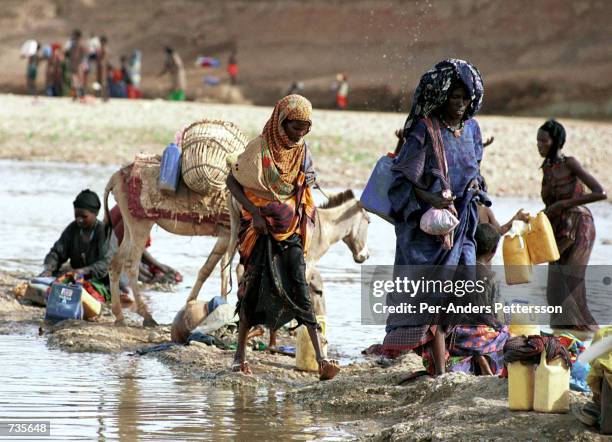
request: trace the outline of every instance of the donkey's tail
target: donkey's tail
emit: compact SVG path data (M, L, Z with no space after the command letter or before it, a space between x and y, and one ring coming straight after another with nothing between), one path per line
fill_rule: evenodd
M106 226L105 230L107 239L110 240L112 231L112 220L108 206L108 199L109 193L113 190L115 183L115 178L116 174L113 174L109 180L105 188L104 195L104 222Z

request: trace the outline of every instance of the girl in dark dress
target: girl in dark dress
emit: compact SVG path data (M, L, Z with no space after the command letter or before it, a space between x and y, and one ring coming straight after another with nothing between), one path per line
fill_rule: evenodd
M543 175L541 195L546 207L545 211L552 225L560 255L560 260L549 264L547 298L549 305L562 306L564 312L551 316L552 327L591 330L598 328L587 304L585 274L590 255L595 241L595 227L592 214L585 204L603 200L607 198L605 191L599 182L583 168L576 158L563 155L561 151L565 143L566 135L564 127L555 120L549 120L540 127L537 134L537 145L539 153L544 159L542 166ZM585 192L585 186L592 192Z

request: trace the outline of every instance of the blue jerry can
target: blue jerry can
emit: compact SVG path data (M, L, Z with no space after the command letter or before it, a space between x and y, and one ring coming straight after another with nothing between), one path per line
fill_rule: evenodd
M160 173L158 183L160 189L171 193L175 193L177 188L180 176L181 156L181 151L175 143L170 143L166 148L163 153L160 168Z
M392 177L391 168L393 165L393 157L389 154L380 158L376 164L366 185L360 197L360 203L366 210L379 216L393 224L394 222L391 216L391 203L388 197L388 192L392 182Z
M82 285L76 285L55 283L51 285L51 290L47 302L45 319L55 322L67 319L83 319L83 310L81 300Z

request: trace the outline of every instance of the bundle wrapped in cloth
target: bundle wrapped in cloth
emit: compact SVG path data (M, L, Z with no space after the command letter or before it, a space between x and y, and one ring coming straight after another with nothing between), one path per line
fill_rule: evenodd
M173 321L171 329L171 340L176 343L187 344L193 330L201 325L201 332L206 334L214 331L234 319L234 307L228 304L226 300L219 295L206 302L194 300L189 302L182 308L177 313Z
M562 358L567 366L571 366L570 356L568 351L557 337L550 337L535 335L529 336L514 336L509 338L504 346L503 350L504 362L509 363L520 361L527 363L535 364L539 363L541 353L545 350L548 363L557 358Z

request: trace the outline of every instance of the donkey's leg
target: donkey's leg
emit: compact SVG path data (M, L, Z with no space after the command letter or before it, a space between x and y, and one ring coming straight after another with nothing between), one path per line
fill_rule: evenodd
M221 296L225 299L227 299L227 296L230 290L229 284L231 277L231 267L233 259L233 253L229 246L224 254L223 254L220 265L221 267Z
M229 211L230 217L229 242L227 247L227 251L223 257L222 265L224 270L228 266L228 273L231 274L231 266L237 251L238 251L238 230L240 226L240 216L241 206L230 193L227 200L227 207ZM236 267L236 284L240 283L244 269L242 265L238 264ZM227 297L228 288L221 286L222 296ZM226 276L222 275L221 283L223 284L226 280Z
M238 242L237 237L237 230L232 225L232 229L230 231L230 235L228 248L226 253L224 256L224 260L226 260L226 264L228 267L228 271L231 272L231 267L235 256L237 251ZM236 280L238 285L244 272L244 266L238 262L235 271L237 279ZM224 290L224 293L227 293L227 290Z
M193 287L187 300L187 302L197 299L199 293L203 284L208 278L227 250L229 239L228 235L220 234L212 250L203 266L199 271L197 280Z
M229 284L231 269L231 262L227 252L222 256L220 263L221 271L221 296L226 299L230 289Z
M310 277L307 281L309 286L309 293L315 314L317 316L326 316L326 309L325 294L323 288L323 283L322 278L318 269L313 265L311 269Z
M137 222L127 226L129 231L131 242L126 264L128 280L133 292L137 308L137 313L144 318L143 325L144 327L157 325L150 313L147 306L143 300L138 284L139 268L142 256L151 228L155 222L152 221L138 220Z
M115 322L118 326L124 324L124 318L121 305L120 296L120 290L119 283L121 274L123 270L129 245L129 238L125 235L123 242L113 257L110 264L109 271L111 298L111 309L115 318Z

